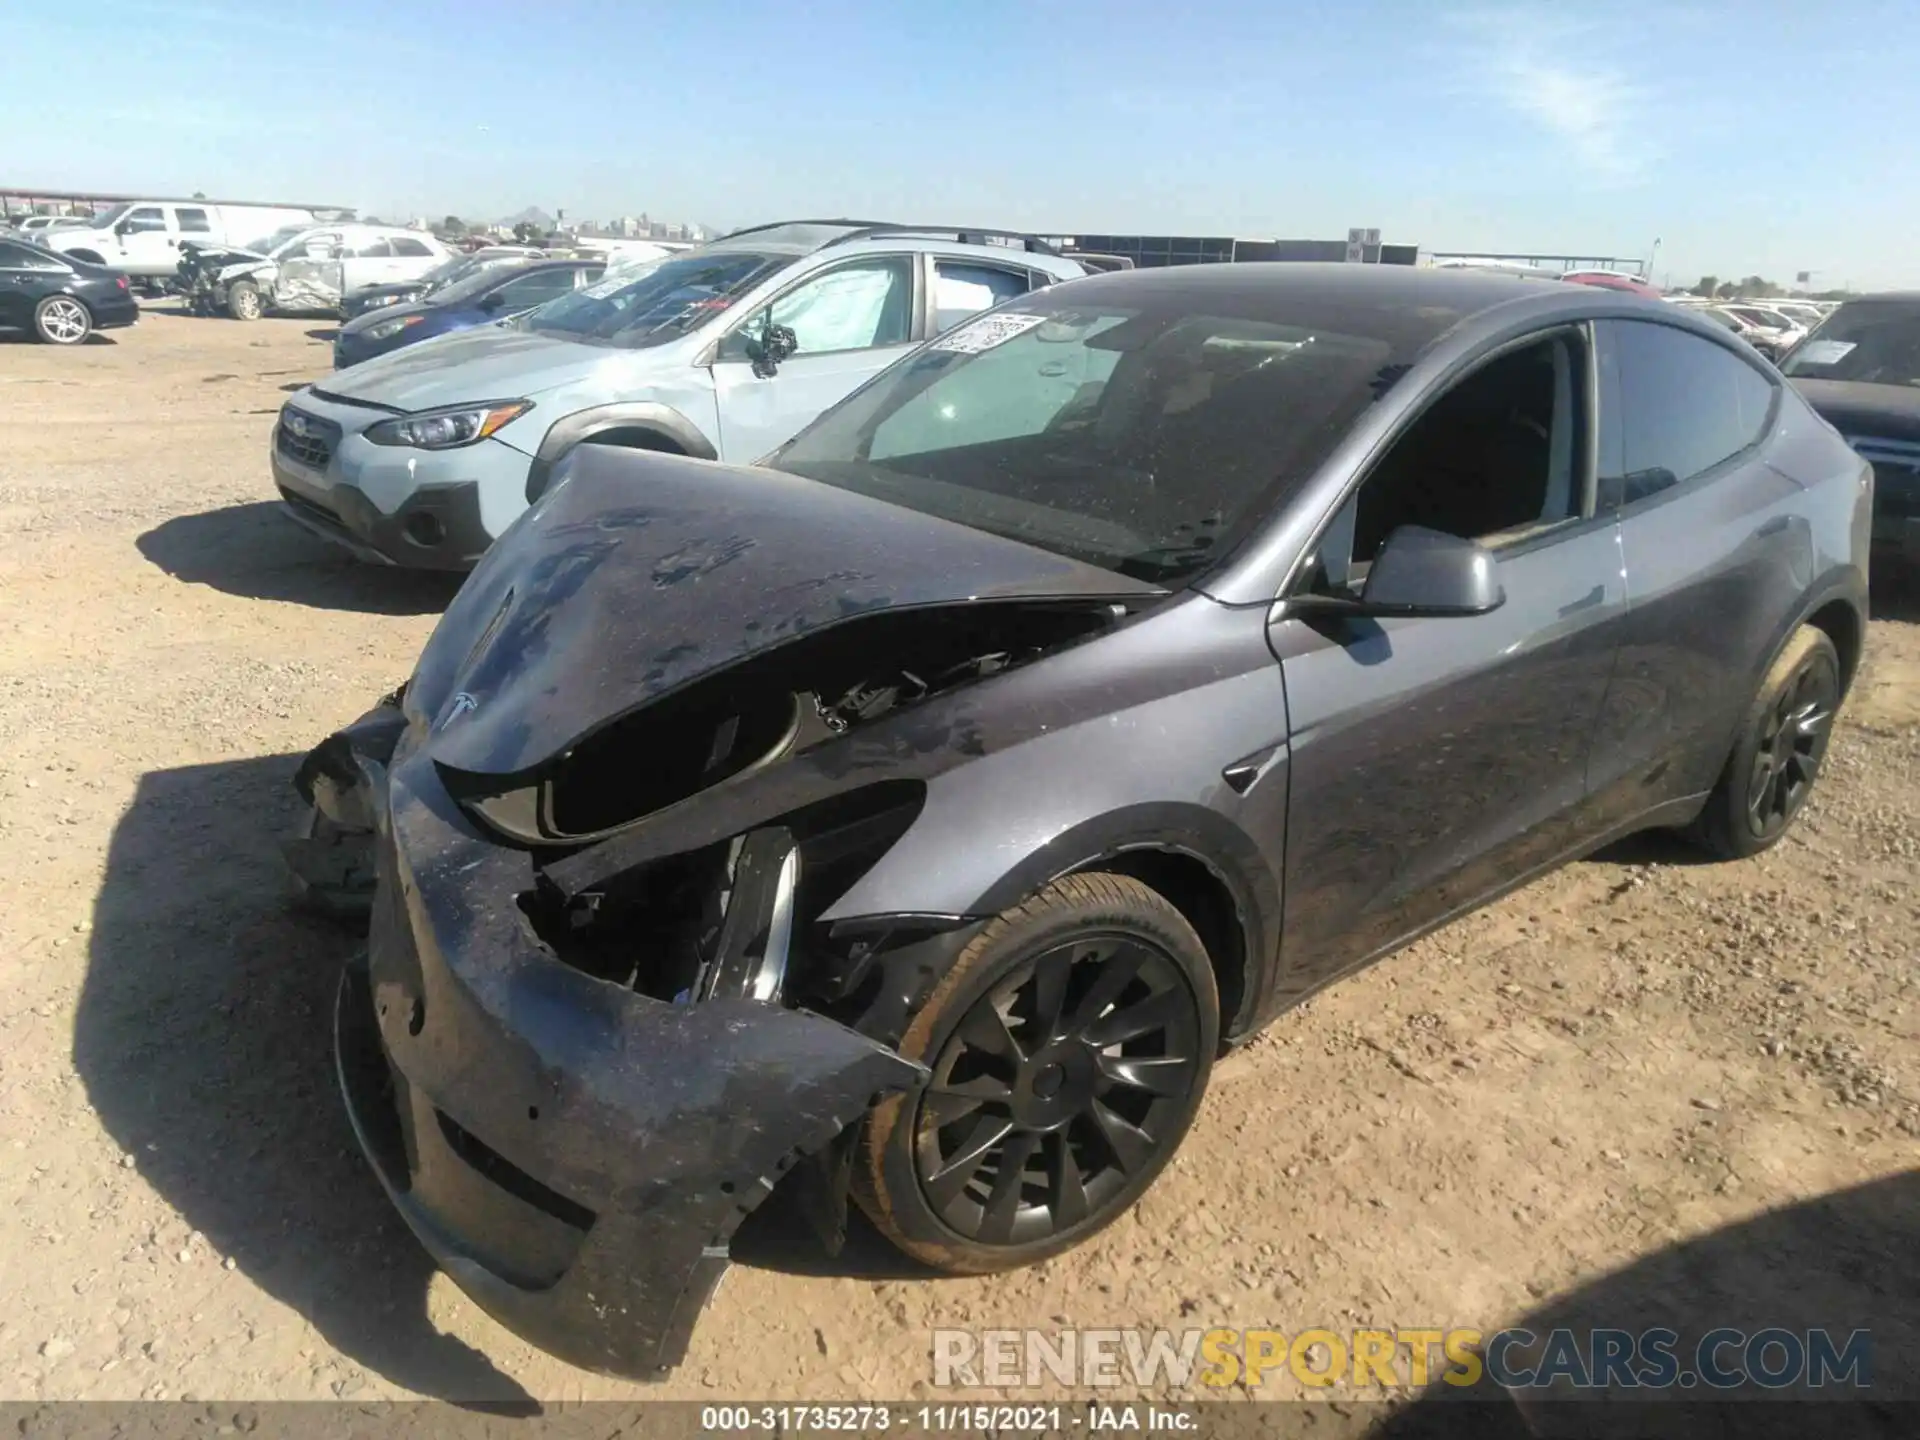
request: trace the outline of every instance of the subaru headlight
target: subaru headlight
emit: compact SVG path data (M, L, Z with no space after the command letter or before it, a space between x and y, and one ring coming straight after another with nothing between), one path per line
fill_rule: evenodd
M532 408L532 401L511 400L445 408L382 421L370 427L364 436L374 444L432 450L458 448L486 438Z
M364 333L368 340L377 341L393 337L412 325L420 324L424 317L417 315L411 315L381 322L367 329Z

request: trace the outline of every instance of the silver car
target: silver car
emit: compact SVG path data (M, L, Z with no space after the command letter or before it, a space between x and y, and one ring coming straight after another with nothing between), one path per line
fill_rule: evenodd
M688 253L626 269L516 320L427 342L342 371L296 394L283 409L270 446L273 475L290 514L310 529L375 562L442 570L468 569L543 490L557 460L584 442L746 463L775 450L821 413L915 345L1002 301L1086 272L1033 239L980 232L806 221L756 228Z

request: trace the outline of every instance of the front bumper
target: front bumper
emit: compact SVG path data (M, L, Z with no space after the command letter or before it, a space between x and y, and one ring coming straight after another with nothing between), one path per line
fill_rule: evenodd
M98 298L86 297L86 302L92 315L94 328L98 329L119 328L136 324L140 317L139 305L129 292L115 290L112 294Z
M302 394L296 405L311 433L301 437L289 433L285 413L270 439L269 456L273 479L290 516L306 528L372 562L412 568L452 571L468 571L526 505L524 493L530 458L495 438L449 451L432 452L371 444L361 432L388 412L331 405Z
M695 1321L725 1267L732 1232L798 1158L824 1150L881 1095L918 1086L926 1072L879 1043L820 1017L746 999L671 1005L585 974L557 960L534 936L514 898L534 883L529 857L480 836L448 796L426 756L408 756L404 739L392 772L366 767L386 795L375 803L378 884L365 971L349 971L340 989L335 1031L340 1082L360 1143L398 1209L441 1266L477 1304L518 1335L578 1366L635 1379L656 1378L683 1359Z

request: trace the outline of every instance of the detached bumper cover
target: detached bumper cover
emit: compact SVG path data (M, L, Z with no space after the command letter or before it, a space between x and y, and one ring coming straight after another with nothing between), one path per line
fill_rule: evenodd
M881 1095L919 1085L926 1072L882 1045L821 1017L743 999L674 1006L596 979L555 960L530 932L515 901L534 881L528 857L474 833L424 756L409 756L403 744L376 811L378 880L367 966L343 979L335 1022L340 1081L357 1135L397 1208L443 1268L484 1310L527 1340L581 1367L638 1379L655 1378L683 1359L695 1320L723 1271L732 1232L797 1158L825 1147Z

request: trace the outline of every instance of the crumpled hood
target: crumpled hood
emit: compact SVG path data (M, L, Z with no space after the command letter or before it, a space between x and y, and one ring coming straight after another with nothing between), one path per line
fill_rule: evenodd
M1790 382L1822 417L1848 437L1894 439L1920 442L1920 388L1872 383L1795 378Z
M979 600L1049 599L1132 600L1165 593L1151 585L1008 539L791 475L640 451L584 445L537 504L483 556L430 638L408 690L408 708L432 724L427 753L442 765L473 774L514 777L552 759L598 725L745 658L870 611Z
M523 398L573 378L578 368L570 362L591 357L587 348L532 331L485 324L474 330L436 342L430 349L402 348L335 374L318 388L333 395L407 412L460 403ZM395 305L369 313L369 317L391 318L403 308Z

